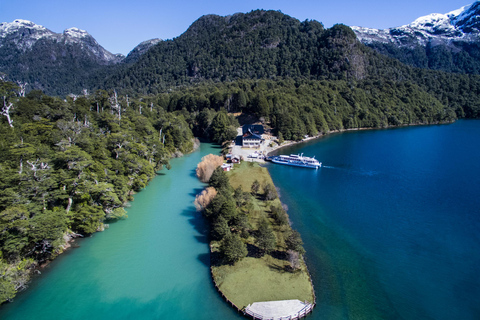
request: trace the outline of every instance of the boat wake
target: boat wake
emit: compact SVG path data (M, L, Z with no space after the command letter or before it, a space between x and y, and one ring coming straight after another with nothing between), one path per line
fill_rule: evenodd
M374 176L379 174L379 172L373 170L357 169L357 170L349 168L343 167L330 166L322 165L322 168L331 169L340 170L349 174L351 174L363 176Z

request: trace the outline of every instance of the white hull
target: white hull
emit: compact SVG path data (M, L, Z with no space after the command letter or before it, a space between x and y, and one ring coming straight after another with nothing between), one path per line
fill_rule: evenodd
M287 156L283 155L272 157L271 160L274 163L292 166L302 167L307 168L318 169L322 164L317 160L313 158L307 157L303 157L303 153L302 155L293 155Z

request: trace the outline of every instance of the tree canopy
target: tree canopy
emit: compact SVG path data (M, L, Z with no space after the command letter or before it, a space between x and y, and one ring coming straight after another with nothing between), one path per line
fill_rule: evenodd
M24 97L15 95L16 85L0 81L0 92L13 107L8 111L14 126L9 125L4 116L0 121L0 266L5 263L7 270L19 270L20 274L14 274L0 279L3 294L0 302L10 299L15 291L21 288L8 284L21 276L29 275L19 264L26 259L35 263L42 262L53 257L63 250L64 236L68 233L90 234L100 229L109 220L127 217L124 207L135 191L141 190L155 176L155 172L168 165L168 161L173 154L187 152L193 149L193 135L183 115L178 112L169 112L156 105L147 105L143 99L128 99L123 96L117 98L116 105L112 103L113 92L101 91L89 96L69 97L65 100L47 96L40 92L32 91Z

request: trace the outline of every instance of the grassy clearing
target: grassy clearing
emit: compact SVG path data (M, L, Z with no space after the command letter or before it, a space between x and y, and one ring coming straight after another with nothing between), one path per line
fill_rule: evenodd
M233 265L224 265L211 267L215 281L225 296L239 307L244 307L254 302L299 299L299 300L313 302L314 298L313 290L305 264L302 259L300 269L294 272L286 271L290 263L285 259L275 258L270 255L265 255L261 258L247 257ZM253 181L258 180L262 186L265 182L274 184L267 170L256 163L244 162L240 165L236 165L234 170L227 173L232 187L242 186L243 191L250 192ZM255 231L257 227L258 221L264 217L270 221L277 240L277 253L285 250L284 238L291 228L287 225L278 226L273 223L273 219L269 218L270 206L280 204L280 200L265 201L259 197L255 197L252 202L252 207L248 214L249 223ZM249 244L255 245L253 236L244 241ZM211 246L213 251L217 250L219 244L213 241Z
M257 163L253 162L247 162L245 161L240 164L235 166L234 170L227 173L227 175L233 188L237 188L238 186L242 186L242 190L247 192L251 192L251 187L254 181L258 180L262 186L265 182L273 184L273 182L266 168L260 167Z
M256 302L298 299L301 301L308 301L313 302L313 290L308 277L308 273L304 269L293 273L284 271L288 262L276 259L268 255L261 258L256 258L248 257L238 262L234 266L226 265L214 268L213 273L218 286L225 296L241 308Z

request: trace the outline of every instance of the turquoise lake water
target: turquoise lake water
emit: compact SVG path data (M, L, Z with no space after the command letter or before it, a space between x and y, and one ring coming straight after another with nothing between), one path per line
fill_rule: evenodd
M325 166L318 170L296 168L271 164L267 166L288 210L293 225L302 235L307 253L306 260L313 278L317 296L317 305L310 319L480 319L480 147L480 120L463 121L448 125L365 131L336 134L281 150L282 153L301 153L315 155ZM214 288L210 279L208 247L203 219L193 208L194 197L204 186L194 177L194 170L203 155L221 150L204 143L200 150L184 157L172 160L172 171L163 170L142 192L137 194L128 211L129 218L113 224L105 231L78 242L79 247L68 251L50 264L15 301L0 308L0 319L239 319L243 319L224 302Z
M52 262L30 286L28 290L0 309L0 319L158 319L162 318L181 319L214 319L218 317L229 319L242 319L222 299L213 287L209 270L209 253L203 218L194 210L193 203L195 196L204 186L196 179L194 170L204 154L217 153L221 150L203 143L200 150L181 158L171 160L172 170L163 170L158 177L152 180L147 188L137 194L128 211L128 219L111 224L109 229L79 242L80 247L68 251Z

